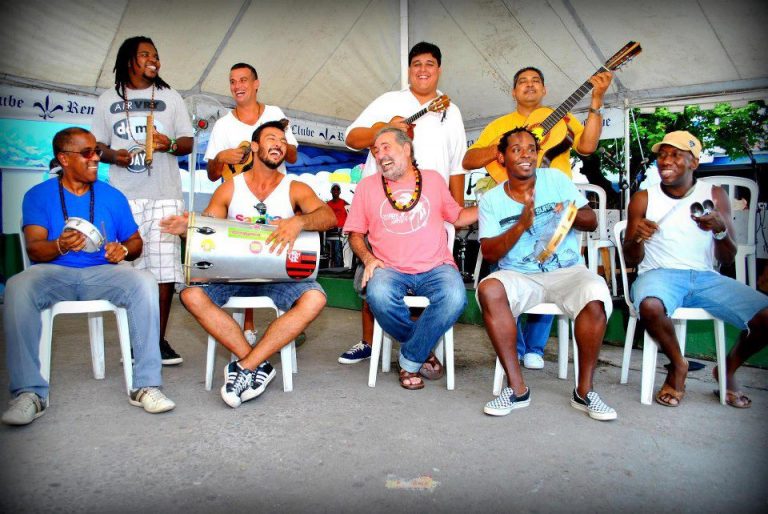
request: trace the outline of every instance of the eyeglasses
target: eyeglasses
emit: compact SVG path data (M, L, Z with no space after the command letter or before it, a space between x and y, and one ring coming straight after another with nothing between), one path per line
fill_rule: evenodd
M64 150L60 150L60 152L67 153L73 153L81 155L84 159L91 159L94 155L94 154L101 158L102 154L102 150L98 148L85 148L85 149L77 151Z

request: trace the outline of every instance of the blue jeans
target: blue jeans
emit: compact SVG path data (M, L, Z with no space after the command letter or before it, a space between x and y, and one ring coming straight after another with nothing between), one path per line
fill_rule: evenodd
M39 343L42 328L40 312L60 301L73 300L106 300L127 310L130 335L135 361L133 369L133 387L138 388L162 385L161 362L159 348L159 304L157 283L151 272L135 270L129 266L109 264L84 268L74 268L45 263L33 265L25 271L10 278L7 284L4 309L4 331L11 393L14 397L22 392L33 392L43 398L47 398L49 385L42 377L40 370Z
M447 330L453 326L463 311L467 303L464 283L457 269L451 265L445 264L423 273L413 274L401 273L391 268L377 268L367 284L367 301L373 313L383 330L401 343L399 361L400 367L409 372L418 372L439 340ZM430 304L416 321L411 320L409 309L404 302L404 296L409 295L426 296L430 300Z
M520 316L517 320L517 349L518 355L521 359L527 353L534 353L543 356L545 347L551 330L551 326L554 319L554 315L544 314L527 314L525 323L522 323Z
M655 269L640 273L631 288L631 297L636 310L640 313L640 305L645 298L652 297L658 298L664 305L668 317L679 307L694 308L703 308L710 314L742 330L747 329L747 323L762 310L768 308L768 296L742 283L713 271L703 271L668 269Z

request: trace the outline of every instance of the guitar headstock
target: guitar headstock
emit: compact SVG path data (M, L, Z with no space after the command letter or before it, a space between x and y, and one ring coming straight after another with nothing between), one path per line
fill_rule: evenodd
M438 97L431 101L427 108L430 112L442 112L448 109L451 103L450 99L447 95L443 95Z
M606 68L612 71L616 70L631 60L642 51L640 44L631 40L621 49L608 60L605 64Z

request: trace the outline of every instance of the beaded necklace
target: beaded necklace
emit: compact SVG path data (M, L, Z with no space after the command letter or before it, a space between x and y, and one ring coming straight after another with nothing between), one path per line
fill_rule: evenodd
M64 189L62 182L62 178L60 176L58 182L58 186L61 205L62 212L65 222L66 223L69 218L65 200ZM90 195L89 216L89 221L92 225L94 221L95 200L95 196L94 185L90 183L89 190Z
M416 175L415 188L411 195L411 197L407 203L403 205L397 202L394 198L392 192L386 179L382 173L381 178L383 187L387 198L390 204L396 211L407 212L413 209L419 201L421 194L421 174L418 168L414 167Z

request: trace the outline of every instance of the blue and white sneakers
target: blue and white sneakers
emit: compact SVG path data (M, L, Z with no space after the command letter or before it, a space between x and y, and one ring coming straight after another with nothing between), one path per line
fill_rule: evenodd
M372 349L370 345L360 341L345 352L338 358L338 362L344 364L353 364L370 358Z
M235 408L239 407L242 402L248 401L261 395L275 376L276 372L269 362L265 361L254 371L249 370L241 367L238 362L231 362L225 368L225 383L221 389L221 395L223 399L230 407Z
M580 397L574 388L571 400L571 405L576 409L587 413L593 419L604 421L617 419L617 412L612 408L605 404L597 393L593 391L588 392L585 399Z
M504 416L510 414L512 410L523 408L530 405L530 389L527 387L523 395L517 396L512 388L508 387L504 387L499 396L485 405L484 412L489 415L496 416Z

